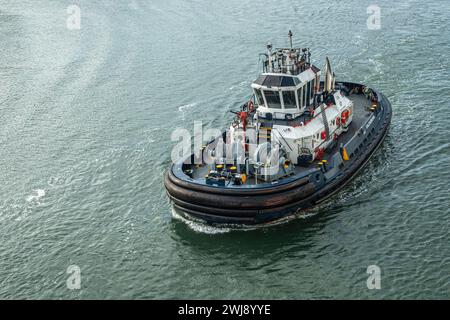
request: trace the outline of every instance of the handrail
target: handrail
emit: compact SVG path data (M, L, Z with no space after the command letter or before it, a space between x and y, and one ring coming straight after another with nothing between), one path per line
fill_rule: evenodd
M292 152L293 150L289 144L278 130L277 128L273 128L272 131L274 131L274 130L279 133L280 136Z

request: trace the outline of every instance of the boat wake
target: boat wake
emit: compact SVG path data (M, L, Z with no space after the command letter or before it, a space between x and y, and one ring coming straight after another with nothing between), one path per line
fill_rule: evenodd
M223 234L232 231L230 228L224 227L215 227L202 222L203 221L199 221L192 219L188 219L184 217L178 213L176 211L173 207L172 209L172 217L176 220L183 222L186 225L192 230L198 233L209 234L213 235L214 234Z
M209 224L201 220L198 220L192 217L188 218L180 214L172 207L172 218L185 224L190 229L195 232L199 233L212 235L219 234L223 234L240 231L242 232L260 230L286 224L295 220L299 220L303 219L306 220L316 216L320 212L319 207L304 210L300 210L295 214L273 221L262 224L254 225L225 224L217 225Z

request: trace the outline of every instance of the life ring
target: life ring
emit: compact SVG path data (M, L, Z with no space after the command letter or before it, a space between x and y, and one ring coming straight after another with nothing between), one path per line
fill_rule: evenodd
M254 110L254 105L253 101L249 101L248 105L248 109L249 113L252 113Z

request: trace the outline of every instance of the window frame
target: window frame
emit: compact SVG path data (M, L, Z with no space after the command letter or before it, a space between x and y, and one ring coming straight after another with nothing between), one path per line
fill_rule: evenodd
M303 87L301 87L296 90L297 100L299 110L303 109Z
M298 105L297 101L296 90L282 90L284 91L280 91L281 95L283 98L283 109L297 109L298 111ZM294 94L293 95L293 97L291 96L294 100L295 105L290 104L289 106L286 106L285 94L290 95Z
M266 103L266 106L268 109L272 109L283 110L283 104L282 95L281 95L279 90L261 90L263 93L264 98ZM273 107L270 105L266 96L266 92L269 92L274 94L278 94L278 97L280 102L280 106L279 108L275 107Z
M258 106L266 106L264 98L262 93L262 89L254 89L254 92ZM260 100L259 98L261 98L261 102ZM262 102L262 104L259 103Z

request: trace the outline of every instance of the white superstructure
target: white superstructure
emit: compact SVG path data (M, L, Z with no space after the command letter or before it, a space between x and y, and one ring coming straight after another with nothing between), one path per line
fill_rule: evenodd
M275 134L273 137L275 141L290 148L289 157L292 162L296 163L299 156L306 153L310 153L314 155L312 160L316 159L322 152L326 150L339 135L344 132L346 128L352 119L352 113L349 112L347 123L344 127L341 122L343 111L353 109L353 102L339 92L334 92L334 98L339 103L327 106L325 105L322 106L328 122L329 134L327 135L321 107L315 109L312 119L308 122L299 126L281 125L274 124L273 128L280 133L283 138Z
M333 146L339 135L347 131L348 127L352 120L353 104L340 89L336 90L335 77L331 70L330 62L326 58L325 73L325 78L321 84L321 70L310 62L310 49L288 48L273 49L271 44L267 44L267 53L263 54L263 72L251 85L254 95L254 99L244 106L243 110L237 113L236 120L230 128L231 142L242 141L247 153L254 152L260 152L261 148L257 146L270 142L278 146L284 151L283 156L286 163L303 166L307 166L315 160L322 158L327 149ZM248 149L248 145L256 143L256 151ZM257 159L259 154L254 155L248 154L248 159ZM255 167L268 167L263 163L254 163ZM292 32L288 35L292 44Z

